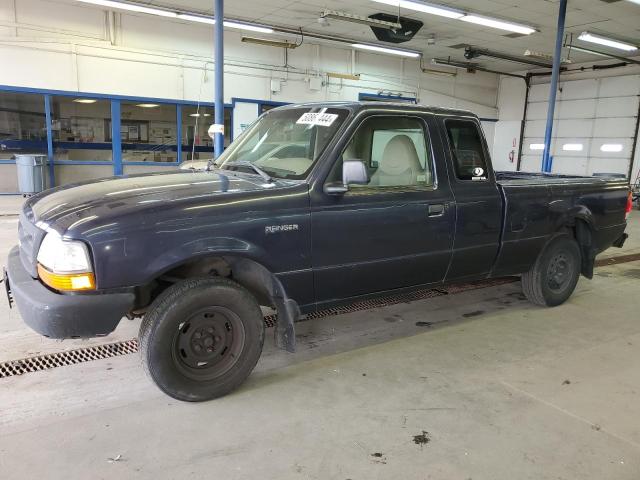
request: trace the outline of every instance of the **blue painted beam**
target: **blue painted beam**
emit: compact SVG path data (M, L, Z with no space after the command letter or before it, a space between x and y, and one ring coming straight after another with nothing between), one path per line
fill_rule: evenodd
M223 44L224 40L223 35L224 28L223 24L224 20L224 0L215 0L214 13L215 20L214 31L214 51L215 81L214 112L215 124L220 125L224 125L223 79L224 67L224 48ZM214 137L214 157L216 158L224 151L224 133L216 133Z
M49 170L49 187L51 188L55 187L55 176L54 155L52 131L51 101L51 95L44 95L45 109L46 128L47 140L47 155Z
M565 20L566 16L567 0L560 0L557 27L556 40L551 79L547 118L545 133L544 147L542 165L542 172L551 172L552 168L551 143L552 139L553 125L556 97L558 85L562 52L562 43L564 35Z
M111 118L112 132L111 130L112 145L113 171L114 175L123 175L122 156L121 131L121 104L120 100L111 100Z
M177 115L176 120L177 126L176 130L177 134L177 162L179 165L182 161L182 150L181 146L182 142L182 106L178 104L176 107L176 113Z

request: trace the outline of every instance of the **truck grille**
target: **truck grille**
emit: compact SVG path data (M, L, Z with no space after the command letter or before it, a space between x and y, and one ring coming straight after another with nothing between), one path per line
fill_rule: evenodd
M20 215L18 230L18 235L20 247L20 257L24 267L32 277L37 278L37 269L36 260L39 247L45 234L45 232L33 224L30 218L33 215L28 212L23 211Z

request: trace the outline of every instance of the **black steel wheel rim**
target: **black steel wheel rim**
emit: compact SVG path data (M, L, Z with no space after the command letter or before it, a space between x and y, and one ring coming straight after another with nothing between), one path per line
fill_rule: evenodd
M175 365L183 374L189 378L199 381L215 379L230 370L238 361L244 348L245 340L245 333L244 326L239 316L227 308L220 306L211 306L199 310L194 313L178 326L174 336L172 354Z
M547 270L547 284L550 290L557 292L563 291L569 284L574 274L574 263L566 252L559 252L550 258Z

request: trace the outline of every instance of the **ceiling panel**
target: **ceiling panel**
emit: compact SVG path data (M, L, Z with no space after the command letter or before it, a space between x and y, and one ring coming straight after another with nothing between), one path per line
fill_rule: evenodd
M504 36L507 32L409 10L401 10L401 15L422 21L424 26L414 39L403 44L389 45L423 51L425 55L450 56L457 60L463 60L463 49L450 49L450 45L466 43L520 56L528 49L548 53L553 52L559 0L437 0L440 4L477 13L531 25L541 30L531 35L515 39ZM238 19L294 28L302 28L324 34L348 37L360 41L378 42L369 27L331 19L328 26L322 26L316 22L320 12L327 8L364 16L380 12L398 14L398 8L366 0L244 0L225 2L225 16ZM614 37L621 37L640 44L640 6L627 1L608 3L601 0L569 1L567 16L567 32L576 36L585 29ZM159 0L147 3L212 14L212 0ZM476 61L490 68L499 68L509 71L523 70L526 65L480 57ZM574 61L603 60L599 57L573 51L571 56ZM435 46L426 42L431 36L435 39ZM614 54L620 55L620 51L610 50Z

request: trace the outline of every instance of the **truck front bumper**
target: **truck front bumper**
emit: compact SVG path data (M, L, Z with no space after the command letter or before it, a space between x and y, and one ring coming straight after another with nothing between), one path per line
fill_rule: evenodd
M135 297L133 293L88 294L66 295L56 293L46 288L38 279L33 279L25 269L20 259L17 245L9 253L6 278L8 298L13 298L24 321L30 328L47 337L56 339L75 338L83 338L107 335L113 331L121 319L134 305Z

